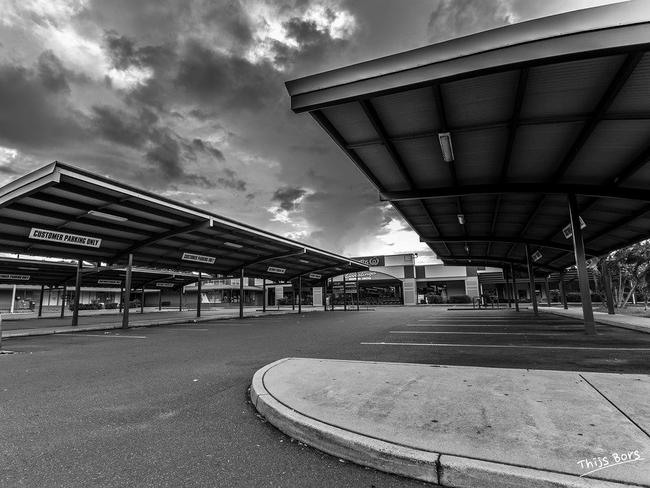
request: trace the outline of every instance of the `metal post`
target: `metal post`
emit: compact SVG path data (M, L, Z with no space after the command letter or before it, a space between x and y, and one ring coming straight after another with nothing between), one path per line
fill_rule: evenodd
M45 285L41 285L41 289L40 293L39 302L38 316L39 318L42 317L43 301L44 295L44 291Z
M65 308L66 296L67 288L65 284L64 283L62 290L62 299L61 308L60 317L63 318L65 313Z
M302 275L299 275L298 280L298 313L301 314L302 312Z
M126 274L124 287L125 293L124 308L124 312L122 320L122 328L127 329L129 325L130 300L132 279L132 274L133 254L129 252L128 259L128 263L126 269Z
M183 285L181 285L179 289L179 312L182 312L182 308L183 290Z
M344 272L343 277L343 287L344 307L344 311L347 311L347 295L346 280L346 276Z
M77 261L76 275L75 288L75 294L73 304L73 312L71 326L78 326L79 305L80 299L81 275L83 262L82 258Z
M525 247L527 265L529 277L529 284L533 309L535 315L538 315L538 307L536 294L535 283L535 279L533 266L531 256L530 249L527 243Z
M606 297L607 308L608 310L608 314L613 315L615 314L614 302L611 287L611 278L607 264L606 258L601 264L602 272L602 281Z
M517 286L516 277L512 263L511 262L510 267L512 278L512 284L514 299L515 307L515 309L518 313L520 310L519 306L518 293Z
M267 299L267 295L266 280L267 279L263 278L263 312L266 312Z
M566 293L566 285L564 279L565 276L563 272L560 275L560 280L559 284L560 288L562 303L563 303L563 307L565 310L568 309L568 305Z
M595 336L596 332L592 306L591 297L586 264L584 244L581 227L580 227L578 206L575 194L568 194L569 206L569 212L571 220L573 242L577 267L584 321L586 334Z
M158 308L160 312L162 308L162 289L159 289L158 292Z
M356 284L355 282L356 290L356 308L358 312L360 310L359 299L359 281L358 272L356 272Z
M505 280L505 292L507 300L508 306L508 308L512 308L512 289L509 282L509 277L506 269L504 267L503 272Z
M12 290L12 296L10 306L10 313L13 314L15 310L15 303L16 299L17 285L14 284Z
M121 286L120 291L120 301L118 305L119 314L120 313L122 313L123 307L124 292L124 288L125 287Z
M144 286L143 287L141 289L141 309L140 313L143 314L144 312L145 291Z
M322 297L323 303L324 311L327 311L327 292L328 278L324 279L322 284L323 286L323 290L322 294L323 298Z
M549 286L548 276L546 276L545 279L545 290L547 299L547 303L549 308L551 307L551 300Z
M240 277L240 287L239 308L239 318L243 320L244 314L244 267L241 268Z
M197 283L197 305L196 318L201 317L201 305L202 283L202 273L203 272L199 271L199 279Z

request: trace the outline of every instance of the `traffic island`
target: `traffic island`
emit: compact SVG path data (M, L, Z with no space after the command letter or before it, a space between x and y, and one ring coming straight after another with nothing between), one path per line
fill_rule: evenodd
M332 455L384 471L451 487L573 487L650 487L650 409L647 404L650 393L650 376L466 367L395 363L289 358L268 365L254 374L251 390L252 401L269 422L288 435Z

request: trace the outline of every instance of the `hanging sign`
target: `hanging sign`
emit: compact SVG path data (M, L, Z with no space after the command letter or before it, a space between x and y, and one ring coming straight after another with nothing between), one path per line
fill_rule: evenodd
M572 237L572 227L570 223L568 225L564 227L562 231L566 239L568 239ZM582 218L583 217L579 217L580 227L582 229L586 228L586 224Z
M287 269L283 268L270 266L267 269L267 271L271 273L281 274L285 274L286 270Z
M186 261L190 261L209 264L215 264L216 258L214 257L195 254L185 252L182 256L181 259Z
M53 242L58 242L72 245L88 247L99 248L101 244L101 239L99 239L87 236L78 235L36 228L32 228L29 235L29 238L34 239Z
M157 282L156 285L156 287L167 288L172 288L176 285L174 283L168 282Z
M312 279L318 279L322 278L322 275L317 273L311 273L307 276Z
M120 285L122 284L121 280L114 280L104 279L100 279L96 282L99 284L110 285Z
M22 281L26 281L30 280L30 275L7 274L6 274L0 274L0 280Z
M542 253L538 250L533 253L531 257L532 257L533 261L535 262L539 261L542 257Z

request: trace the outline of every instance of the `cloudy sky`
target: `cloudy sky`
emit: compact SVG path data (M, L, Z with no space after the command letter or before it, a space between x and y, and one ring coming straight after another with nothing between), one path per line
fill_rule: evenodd
M57 159L328 250L354 256L427 250L388 205L380 204L375 190L309 116L292 114L284 84L286 80L508 24L565 11L614 2L603 0L105 0L0 0L0 185Z

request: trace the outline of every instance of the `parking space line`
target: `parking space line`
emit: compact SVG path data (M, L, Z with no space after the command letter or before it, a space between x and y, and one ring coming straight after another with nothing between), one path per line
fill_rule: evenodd
M391 331L388 333L395 334L448 334L471 335L522 335L531 336L542 335L540 336L554 335L563 331L549 332L480 332L472 331L468 332L454 331ZM574 332L573 330L568 332Z
M410 327L475 327L479 328L484 327L495 327L510 328L530 326L531 327L548 327L548 324L536 324L532 323L520 324L442 324L409 324L411 323L403 325ZM576 324L560 324L564 326L568 325L572 325L576 326ZM584 330L583 328L578 330Z
M417 346L440 347L473 347L496 348L513 348L536 349L548 349L571 350L596 350L619 351L638 351L642 352L646 351L650 351L650 348L601 347L562 346L544 346L522 345L494 345L472 344L435 343L410 343L406 342L402 343L384 342L360 342L361 345L403 346Z
M197 328L193 328L187 327L189 328L166 328L163 330L178 331L207 331L210 329L204 329L206 328L201 329Z
M65 334L65 335L70 336L96 337L101 338L122 338L141 339L145 339L148 337L144 336L125 335L103 334L87 334L75 333Z

